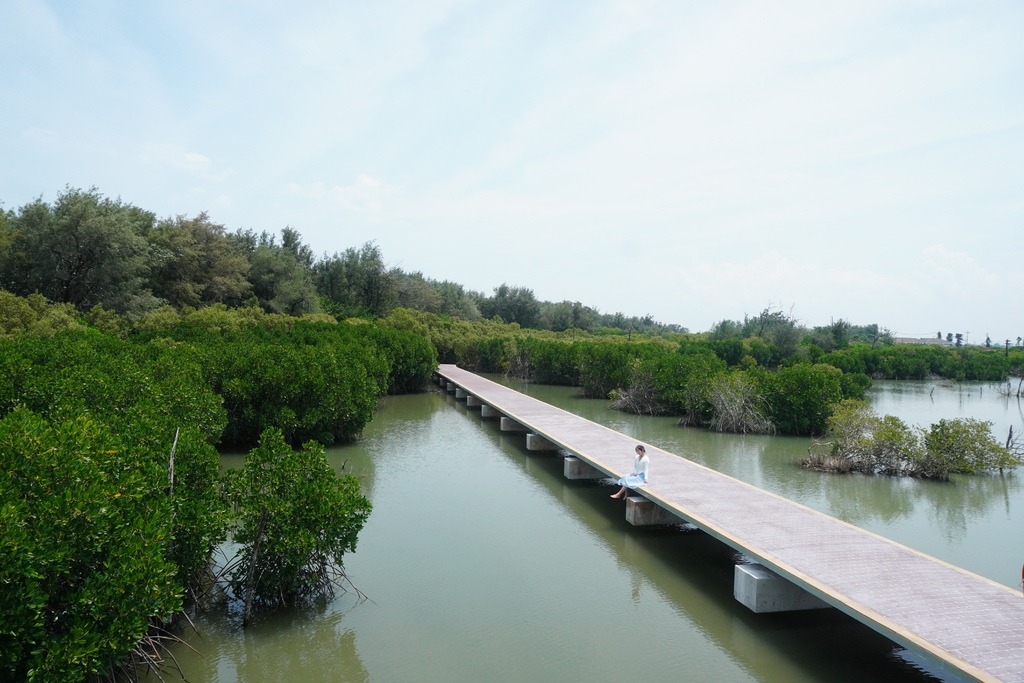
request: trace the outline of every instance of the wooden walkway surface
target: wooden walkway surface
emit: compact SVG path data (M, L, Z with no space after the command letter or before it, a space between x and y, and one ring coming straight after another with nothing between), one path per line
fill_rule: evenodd
M1024 681L1024 599L1017 591L662 450L645 443L651 463L651 481L643 495L904 646L970 681ZM454 366L441 365L437 374L507 416L614 478L631 472L637 440Z

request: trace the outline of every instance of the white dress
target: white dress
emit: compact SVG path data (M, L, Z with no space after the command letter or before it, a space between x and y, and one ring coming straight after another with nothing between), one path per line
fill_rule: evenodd
M618 484L632 489L642 487L647 485L649 459L646 454L636 456L634 463L633 472L630 474L618 480Z

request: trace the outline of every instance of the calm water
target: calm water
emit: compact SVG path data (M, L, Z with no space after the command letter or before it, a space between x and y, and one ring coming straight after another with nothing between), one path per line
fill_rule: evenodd
M345 558L348 575L371 600L360 602L352 592L311 610L273 614L242 630L235 618L207 615L186 638L199 654L181 646L174 651L189 681L609 681L636 676L649 681L931 681L909 654L834 610L776 615L753 615L732 599L733 553L701 533L683 528L634 528L624 522L622 505L610 500L608 482L565 481L560 458L526 452L524 436L499 433L496 423L443 393L388 398L359 443L330 450L335 469L357 475L375 506L355 553ZM811 444L808 439L723 435L678 427L672 419L633 417L607 410L603 402L576 398L568 388L514 385L528 393L643 440L1011 586L1017 586L1024 549L1020 530L1022 495L1019 475L960 478L947 484L805 472L794 464ZM953 386L880 382L871 395L876 409L918 425L963 414L993 421L999 438L1024 424L1019 403L1000 398L994 385ZM238 466L241 459L228 457L225 466Z

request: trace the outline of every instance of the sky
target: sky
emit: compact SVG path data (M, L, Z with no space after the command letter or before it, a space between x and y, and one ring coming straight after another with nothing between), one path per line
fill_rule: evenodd
M500 283L531 288L539 300L581 302L607 313L647 316L698 331L772 307L812 327L842 318L855 324L876 323L903 337L963 332L972 344L1024 337L1024 4L1018 0L926 1L515 0L317 1L224 0L2 0L0 15L0 203L11 211L39 197L51 202L64 187L90 188L167 217L205 212L228 229L297 230L318 255L376 242L388 265L490 294Z

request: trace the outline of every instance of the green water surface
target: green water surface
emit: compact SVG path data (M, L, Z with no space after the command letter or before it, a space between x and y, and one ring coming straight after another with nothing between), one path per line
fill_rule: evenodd
M756 615L732 598L733 552L700 532L683 527L637 528L625 523L622 502L610 500L611 482L566 481L560 457L526 452L524 435L499 432L497 423L442 392L387 398L360 441L328 450L335 469L358 476L375 508L353 554L346 557L347 574L369 600L348 592L314 608L265 615L243 631L236 616L218 611L202 616L174 652L188 681L621 681L932 681L915 657L836 610ZM604 402L577 398L573 389L512 383L518 389L640 439L1011 586L1017 586L1024 549L1020 530L1022 494L1018 475L961 477L949 483L813 473L797 468L810 439L725 435L677 426L674 419L630 416L608 410ZM997 422L996 431L1021 422L1018 403L1000 400L992 385L955 386L880 382L871 395L876 408L917 424L965 413ZM225 456L225 466L240 466L239 456Z

